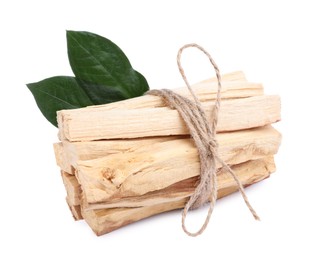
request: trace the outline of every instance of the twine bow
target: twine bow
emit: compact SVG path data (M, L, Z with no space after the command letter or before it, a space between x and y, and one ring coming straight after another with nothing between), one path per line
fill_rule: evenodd
M223 169L230 173L236 182L239 190L248 208L256 220L259 220L258 215L250 204L241 182L233 171L218 155L218 145L215 137L219 111L221 102L221 78L219 69L209 53L200 46L196 44L188 44L180 48L177 57L177 62L180 73L185 83L193 98L193 101L167 89L149 91L148 94L159 96L163 98L167 106L173 109L176 109L184 121L193 139L198 151L200 162L200 180L193 194L192 194L184 208L182 216L182 227L185 233L190 236L197 236L203 233L209 223L217 198L217 172L216 163L219 162ZM192 47L197 48L201 51L208 57L215 70L218 84L217 96L214 105L211 122L209 123L201 103L189 83L181 64L181 57L183 50ZM196 232L189 232L186 226L185 221L189 210L199 208L209 201L210 203L208 213L204 222L200 229Z

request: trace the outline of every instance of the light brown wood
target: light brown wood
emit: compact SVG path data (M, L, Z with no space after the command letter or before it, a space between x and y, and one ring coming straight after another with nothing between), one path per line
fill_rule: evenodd
M164 189L153 191L140 196L126 197L122 198L114 199L101 203L87 204L86 202L84 205L84 210L94 209L98 209L122 207L140 207L149 206L162 203L171 202L185 198L190 196L194 191L194 189L198 181L198 176L193 177L174 184ZM275 165L274 160L272 156L254 160L248 161L237 165L233 165L232 168L237 171L242 178L248 178L251 183L255 181L256 183L260 179L255 175L257 172L261 172L261 169L264 165L270 174L275 171ZM217 180L219 184L219 189L221 190L221 194L227 194L223 192L227 189L228 195L229 191L234 190L236 187L232 178L224 169L220 169L217 175ZM248 175L247 177L244 175Z
M246 77L243 71L232 71L234 72L225 73L221 75L221 80L224 81L247 81ZM214 77L207 79L195 84L196 85L201 83L216 82L217 82L217 79L214 75Z
M81 206L79 205L71 205L68 199L68 198L67 196L66 200L69 208L72 214L72 217L75 219L73 220L79 221L77 220L82 220L83 218L81 210Z
M152 202L148 205L141 207L134 207L130 208L126 207L121 207L93 210L82 209L82 215L92 229L98 236L112 231L126 225L144 218L167 211L183 208L188 198L187 198L193 191L193 186L191 186L191 190L187 191L187 195L176 197L177 198L166 201L162 200L157 204ZM267 157L261 159L249 161L232 167L238 177L245 186L251 185L268 177L275 170L275 166L272 157ZM222 173L218 178L218 199L234 192L238 189L236 183L230 175L226 175ZM170 198L175 198L176 194L171 194Z
M54 143L53 145L56 162L56 163L60 168L63 171L74 174L74 172L72 168L71 167L70 160L68 156L71 155L64 150L64 146L63 143L59 142L60 143Z
M61 173L67 194L66 200L74 218L78 220L84 218L97 235L104 234L128 224L166 211L183 208L188 198L192 195L199 180L200 164L196 148L183 121L176 110L166 107L161 97L146 95L135 98L109 104L78 109L58 111L57 115L60 143L53 144L57 164L61 169ZM222 99L216 138L219 145L219 157L230 165L243 185L247 186L267 178L275 169L273 156L277 153L281 140L281 134L269 125L280 120L280 97L264 95L262 85L248 82L242 72L233 72L222 76ZM194 91L201 101L209 121L211 117L217 90L217 80L213 78L194 85ZM218 199L238 190L236 181L217 163ZM175 92L192 99L187 88L177 88Z
M245 80L237 81L222 81L223 88L222 92L222 99L228 99L249 97L254 96L263 95L263 88L262 84L246 82ZM148 108L161 107L165 106L160 97L145 95L140 97L129 99L104 105L94 106L96 107L91 106L87 107L90 109L97 108L101 110L124 109L135 109ZM192 86L195 92L202 102L213 100L216 98L218 84L216 82L205 80ZM187 88L181 88L172 89L177 93L192 99Z
M140 196L146 193L162 189L181 181L199 175L200 164L196 148L191 139L178 139L162 142L158 142L154 144L92 160L82 161L77 161L77 170L76 175L84 193L85 200L89 203L96 203L118 198L122 198L132 196ZM271 127L267 126L261 128L218 134L217 138L219 145L219 155L225 162L232 165L259 158L276 154L281 141L281 137L280 133Z
M128 109L117 109L101 111L101 108L87 109L64 110L58 112L58 120L61 132L60 137L73 141L87 141L105 139L128 138L132 138L152 136L159 136L182 135L188 134L187 128L177 111L166 107L160 107L158 108ZM227 100L222 101L219 116L219 120L217 130L218 132L233 131L262 126L276 122L280 120L280 100L279 96L265 96L267 95L247 98ZM214 106L213 102L203 103L208 119L210 120Z
M75 170L77 161L82 160L88 160L95 159L109 155L126 152L142 147L161 142L178 139L183 137L174 136L172 137L159 137L141 138L135 139L113 140L109 140L90 142L71 142L67 141L59 142L54 144L54 150L57 164L60 168L66 172L71 174L75 174Z
M79 220L83 219L81 212L81 199L82 193L81 188L75 176L67 173L62 170L61 174L63 181L67 194L66 201L74 219Z
M254 83L249 83L246 79L244 73L240 71L234 72L222 75L222 98L225 99L238 98L254 96L259 95L263 95L263 88L262 84ZM91 109L96 108L109 110L114 109L128 109L147 108L151 108L165 106L160 97L152 96L145 95L140 97L134 98L129 99L104 105L91 106L87 107ZM199 97L202 101L210 100L214 100L216 98L217 86L217 78L212 78L200 82L193 85L193 88L196 92ZM183 87L181 88L174 88L174 91L179 94L184 95L190 98L187 88Z
M223 80L222 89L222 98L236 98L254 96L259 95L263 95L263 88L261 84L257 84L247 83L244 73L240 71L229 73L222 75L222 82ZM124 101L116 102L105 105L94 106L90 106L89 109L97 108L103 110L124 109L150 108L164 106L164 104L160 98L155 96L145 95L144 96L125 100ZM197 94L201 100L207 100L214 99L216 96L217 85L215 83L217 78L212 78L207 80L200 82L194 85L193 88L198 91ZM63 132L62 117L58 116L58 123L59 133L58 135L60 140L65 140L66 138ZM174 90L180 94L188 95L189 94L186 88L180 88Z
M81 189L80 185L77 180L75 176L67 173L68 172L61 171L61 174L65 188L66 188L67 196L67 200L70 205L75 206L80 205L81 203Z

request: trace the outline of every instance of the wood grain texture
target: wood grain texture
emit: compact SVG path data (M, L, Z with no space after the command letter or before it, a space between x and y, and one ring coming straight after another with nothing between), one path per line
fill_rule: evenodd
M191 139L178 139L162 142L158 142L154 144L111 155L96 159L84 161L78 161L76 175L79 182L82 186L85 198L88 203L96 203L118 198L142 195L156 190L163 189L173 184L192 177L199 175L200 164L196 148ZM281 141L281 137L280 133L271 127L265 127L247 130L224 133L217 135L219 146L219 155L226 163L232 165L259 158L276 154Z
M164 212L176 209L183 208L188 199L188 197L193 191L193 185L185 191L183 195L175 194L170 194L170 200L158 200L157 203L153 201L152 202L141 207L117 207L102 209L83 209L82 212L83 217L92 229L97 235L102 235L129 224L142 219ZM243 184L245 186L249 186L270 176L271 173L275 171L275 167L272 156L260 159L249 161L232 167L236 174ZM234 192L238 189L236 184L231 176L223 173L219 174L218 183L218 199Z
M66 201L74 219L79 220L83 219L81 212L81 204L82 192L81 187L77 180L75 176L68 173L62 170L61 174L66 192L67 192Z
M139 196L125 197L107 201L102 203L97 203L91 204L83 203L84 207L84 210L123 207L139 207L150 206L156 204L175 201L192 195L199 178L197 176L180 181L163 189L147 193ZM264 172L263 169L265 166L266 173L270 174L276 170L273 155L268 157L264 157L260 159L252 160L231 166L236 171L237 171L241 180L247 180L247 182L242 182L245 186L250 183L255 183L260 181L260 173ZM217 177L219 191L221 190L220 194L227 195L237 189L236 184L231 175L221 168L218 172ZM266 177L265 174L263 179Z
M71 211L72 216L76 221L84 219L83 218L81 208L81 206L79 205L74 205L70 204L70 202L68 198L69 197L66 197L66 201L70 211Z
M68 172L61 171L61 174L63 181L67 194L67 200L70 205L74 206L81 205L81 189L80 185L75 176L67 173Z
M182 119L176 110L165 107L159 107L157 108L125 109L102 110L99 108L89 109L62 110L58 113L61 135L62 138L72 141L88 141L104 139L113 139L134 138L156 136L185 135L189 133ZM276 122L280 120L280 100L279 96L260 96L222 101L220 110L217 132L234 131L267 125ZM214 102L202 103L207 115L209 121L212 116Z
M65 172L74 174L74 170L72 169L71 168L70 160L69 158L70 154L65 151L64 146L62 142L58 142L53 144L55 159L56 159L56 163L60 168L61 170Z
M182 208L193 193L199 180L200 164L196 148L183 121L176 110L166 107L161 97L146 95L139 97L105 105L93 106L80 109L58 111L57 116L59 131L58 135L61 142L54 144L56 162L59 166L67 194L66 200L75 220L85 219L95 233L101 235L136 221L167 211ZM267 178L275 170L274 157L281 143L281 134L270 125L281 119L280 111L281 107L280 96L265 96L262 85L248 82L241 71L222 75L223 92L216 138L219 145L218 152L220 158L230 165L241 182L245 187ZM213 78L194 85L194 90L201 101L209 121L211 118L217 91L217 80ZM236 181L217 163L218 199L238 190ZM186 88L178 88L173 91L192 99Z
M225 99L240 98L260 95L264 95L262 84L256 83L247 82L243 73L239 71L240 72L236 72L222 76L222 98ZM120 109L131 109L148 108L161 107L165 106L160 97L146 95L141 97L133 98L108 104L96 106L96 108L103 110ZM217 92L217 82L215 78L211 78L213 79L205 80L193 85L195 92L201 101L215 100ZM177 93L185 96L191 99L192 98L188 91L186 87L180 88L174 88L173 90ZM89 109L93 109L94 107L90 105Z
M222 99L227 99L248 97L260 95L263 95L263 88L261 84L251 83L247 82L244 73L240 71L234 72L222 75ZM101 112L110 110L121 109L130 109L149 108L164 107L165 105L160 97L149 95L144 95L144 96L104 105L92 106L82 109L82 111L89 110L100 110ZM217 78L212 78L193 85L193 88L202 102L215 99L217 90ZM59 139L62 140L68 139L72 141L74 140L64 134L67 132L65 121L67 120L63 112L68 110L58 111L58 117ZM192 98L186 87L174 89L174 91L180 94Z
M75 174L75 170L77 161L82 160L89 160L107 156L109 155L126 152L157 143L172 140L180 139L186 137L179 136L181 137L175 136L171 137L160 137L140 138L134 139L112 140L80 142L71 142L67 141L59 142L54 144L54 151L56 159L57 165L66 172L71 174Z

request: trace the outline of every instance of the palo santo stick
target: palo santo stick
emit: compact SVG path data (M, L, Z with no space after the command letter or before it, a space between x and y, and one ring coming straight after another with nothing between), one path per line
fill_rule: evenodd
M126 208L114 208L95 210L87 210L83 209L82 212L83 217L92 229L97 235L102 235L109 232L131 223L163 212L181 208L183 208L188 198L179 198L179 199L157 204L142 207ZM266 178L275 170L275 166L273 160L270 158L257 159L259 160L249 161L232 167L237 176L244 186L248 186ZM222 176L224 174L220 174L221 178L218 179L218 198L222 197L235 192L238 188L234 180L230 175ZM191 191L187 194L190 195Z
M73 141L87 141L104 139L131 138L155 136L186 135L188 131L182 119L176 110L164 107L158 108L130 109L118 109L103 111L99 108L89 109L91 108L84 109L66 110L58 111L58 121L61 133L60 137ZM218 132L232 131L262 126L276 122L280 120L280 96L257 96L255 97L227 100L223 100L221 104L221 108L219 113ZM213 102L203 103L208 119L210 120L214 106Z
M226 73L222 75L221 76L222 81L247 81L246 77L245 76L244 72L240 71L233 71L235 72ZM216 77L212 77L212 78L205 80L195 84L196 85L201 83L216 82L217 82L217 78Z
M169 202L171 202L185 198L190 196L194 191L194 189L198 182L198 176L193 177L174 184L164 189L148 193L140 196L116 199L107 201L102 203L88 204L84 204L84 210L95 209L111 208L120 207L142 207ZM248 161L240 164L231 166L233 168L238 171L241 176L248 174L247 178L250 180L251 176L252 178L251 183L255 181L256 182L260 180L258 176L254 175L256 170L260 172L263 165L265 166L269 173L275 172L275 165L273 156L268 157L264 157L260 159ZM225 170L221 168L217 174L217 179L220 184L221 188L221 194L226 195L230 193L230 191L235 189L235 186L231 186L232 177ZM247 172L245 171L246 167L249 167ZM257 165L257 169L253 170Z
M82 215L81 214L81 192L82 194L81 188L75 176L67 173L61 170L61 174L63 181L67 194L66 200L73 217L75 220L79 220L83 219Z
M52 146L54 147L54 152L56 160L56 164L60 167L62 171L66 171L65 172L74 174L74 172L69 162L70 162L69 155L64 149L63 143L59 142L60 143L56 143Z
M165 104L160 97L147 95L141 97L133 98L122 101L116 102L110 104L95 106L97 107L91 106L87 108L91 109L95 108L105 111L115 109L136 109L158 107L164 107ZM228 99L249 97L263 95L263 88L261 84L244 82L223 82L224 90L220 93L222 93L222 99ZM196 92L195 92L202 102L213 100L216 98L217 83L210 83L205 81L197 84L193 86ZM176 93L183 95L191 99L192 98L189 94L188 90L184 88L174 89Z
M256 83L251 83L247 82L243 73L241 72L237 72L226 75L229 77L222 79L222 99L227 99L248 97L260 95L263 95L263 85ZM96 108L99 108L103 110L120 109L129 109L148 108L161 107L165 106L160 97L145 95L145 96L134 98L112 103L109 104L96 106ZM195 92L202 102L203 101L213 100L216 98L217 90L218 85L216 79L212 79L203 81L196 84L192 86ZM183 87L174 89L176 93L183 95L189 98L192 98L187 89ZM95 107L91 106L87 108L93 109Z
M82 211L82 215L85 220L90 227L94 232L98 236L105 234L129 224L154 215L183 207L187 199L177 201L154 205L146 207L130 208L114 208L110 209L94 210Z
M196 148L191 139L177 139L164 142L160 142L133 150L92 160L78 162L76 175L80 184L82 185L85 200L89 203L94 203L103 202L112 199L142 195L154 191L162 189L186 179L199 175L200 164ZM238 164L250 160L276 154L281 141L281 134L270 126L261 128L218 134L217 138L219 145L219 155L227 164Z
M237 98L253 96L259 95L263 95L263 88L261 84L247 83L244 73L240 71L236 71L238 72L234 72L222 75L222 99L231 98ZM154 96L148 95L144 96L125 100L124 101L116 102L106 105L94 106L88 107L91 109L97 108L102 110L123 109L151 108L156 107L160 107L165 106L161 98ZM204 101L216 98L217 86L216 82L216 78L211 78L213 79L206 80L193 85L193 88L200 99ZM62 125L62 119L61 116L58 120L59 135L59 139L62 140L66 139L63 132ZM175 90L178 93L190 97L188 90L185 88L180 88Z
M74 205L70 204L70 202L67 196L66 200L69 208L71 212L74 219L74 220L79 221L77 220L82 220L83 218L81 211L81 206L79 205Z
M91 142L71 142L65 141L54 144L54 150L57 164L60 168L66 172L71 174L75 174L76 164L78 160L88 160L95 159L109 155L125 152L130 150L134 150L138 148L143 147L157 143L177 139L182 137L173 136L175 137L154 137L150 138L115 140L110 140Z
M76 206L81 204L81 189L80 185L77 180L75 176L67 173L68 172L61 171L61 174L63 181L65 187L67 192L67 200L70 205Z

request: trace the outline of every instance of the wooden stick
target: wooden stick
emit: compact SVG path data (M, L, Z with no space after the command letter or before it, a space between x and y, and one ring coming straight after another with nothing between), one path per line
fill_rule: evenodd
M245 76L243 72L239 71L222 75L223 84L222 97L223 99L228 98L245 97L259 95L263 95L263 88L261 84L247 84ZM164 104L160 98L155 96L146 95L141 97L140 97L112 103L107 105L94 106L88 107L91 109L95 108L99 108L103 110L120 109L126 109L147 108L164 106ZM216 78L212 78L198 83L194 85L194 89L198 91L199 90L198 96L203 100L215 99L216 95ZM64 140L65 138L62 127L61 118L58 119L59 137L60 140ZM188 95L189 94L185 87L175 90L180 94Z
M160 190L183 180L199 175L200 166L196 148L191 139L179 139L161 142L121 153L115 154L92 160L77 162L77 170L76 175L79 182L82 186L85 198L88 203L96 203L118 198L122 198L132 196L139 196L152 191ZM276 154L281 141L281 134L271 127L264 127L256 129L225 133L217 135L219 146L219 155L227 164L238 164L250 160Z
M81 212L81 195L82 193L81 188L75 176L67 173L61 170L61 174L63 181L67 194L66 201L74 219L79 220L83 219Z
M198 182L198 176L196 176L191 178L181 181L161 190L157 190L153 192L150 192L140 196L136 196L124 198L114 199L104 202L91 204L83 203L84 210L97 209L111 208L122 207L139 207L152 206L152 205L175 201L184 198L191 196L194 191L194 189ZM248 161L237 165L231 166L240 173L240 177L247 174L247 178L253 177L253 178L258 180L255 174L256 170L260 171L263 164L270 173L275 171L275 165L273 156L268 157L264 157L260 159ZM229 190L227 194L231 193L229 191L235 188L232 183L232 178L225 170L221 168L217 174L218 182L220 185L222 192L226 189ZM244 170L246 166L249 167L248 172ZM257 170L252 168L257 167Z
M70 202L67 196L66 200L69 208L72 214L72 217L75 219L73 220L79 221L77 220L82 220L83 218L81 211L81 206L79 205L74 205L70 204Z
M261 84L247 83L246 79L243 72L239 71L222 75L222 98L236 98L254 96L259 95L263 95L263 88ZM155 96L147 95L140 97L112 103L107 105L95 106L88 107L91 109L97 108L102 110L121 109L127 109L148 108L161 107L165 105L160 98ZM198 83L193 86L197 94L202 101L204 101L216 98L217 87L216 78L212 78ZM62 127L61 120L60 118L58 124L59 130L59 134L60 140L64 140L65 138ZM185 88L174 89L178 93L190 97L188 90Z
M263 88L262 84L255 83L251 83L247 82L243 73L241 72L236 72L229 75L229 77L222 79L223 90L222 91L222 98L225 99L239 98L255 96L259 95L263 95ZM145 96L134 98L112 103L104 105L94 106L97 108L104 110L119 109L131 109L148 108L161 107L165 106L160 97L145 95ZM216 99L217 89L217 82L215 78L203 81L193 85L195 92L201 101L207 101ZM177 93L183 95L191 99L192 98L188 91L185 87L173 89ZM87 108L93 109L94 107L91 106Z
M166 107L138 109L118 109L103 111L99 108L95 107L94 109L86 109L64 110L58 112L58 120L61 132L60 137L73 141L87 141L104 139L131 138L154 136L185 135L188 131L182 119L176 110L173 110ZM279 96L256 96L256 97L228 100L222 101L221 108L219 113L218 132L232 131L262 126L276 122L280 120L280 100ZM203 103L209 121L212 116L214 104L210 103Z
M222 98L237 98L254 96L259 95L263 95L263 86L260 84L252 83L248 83L243 72L239 71L234 72L222 75L223 87L223 94ZM103 110L120 109L127 109L148 108L161 107L165 105L159 97L146 95L141 97L133 98L121 101L108 104L94 106ZM217 86L217 78L212 78L200 82L193 85L194 90L199 92L197 94L201 100L213 100L216 98ZM188 91L185 87L173 89L178 93L190 97ZM88 108L92 109L95 107L90 105Z
M163 212L181 208L183 208L188 198L184 197L179 199L157 204L152 204L144 207L124 208L112 208L96 210L88 210L82 209L82 215L92 229L98 236L109 232L131 223ZM248 186L269 177L270 173L274 171L275 167L272 158L265 158L246 162L239 165L233 166L233 169L243 184L243 185ZM225 175L227 176L218 179L218 199L232 193L238 189L236 183L230 175Z
M222 81L247 81L247 80L243 71L232 71L234 72L226 73L222 75L221 76ZM213 82L217 83L217 79L216 77L212 77L212 78L205 80L195 84L196 85L202 83L209 83Z
M67 192L67 200L70 205L75 206L80 205L81 203L81 189L80 185L77 180L75 176L67 173L68 172L61 171L61 174L63 181L65 187Z
M56 164L60 167L62 171L64 171L68 173L74 174L74 168L73 170L70 163L69 155L71 155L66 152L65 152L63 143L60 142L58 143L53 144L54 151L56 162Z
M75 170L77 161L82 160L90 160L99 158L114 154L121 153L131 150L135 150L138 148L143 147L157 143L171 140L175 140L183 137L172 136L174 137L160 137L144 138L134 139L114 140L110 140L90 142L73 142L65 141L54 144L54 149L57 165L64 171L70 174L75 174Z

